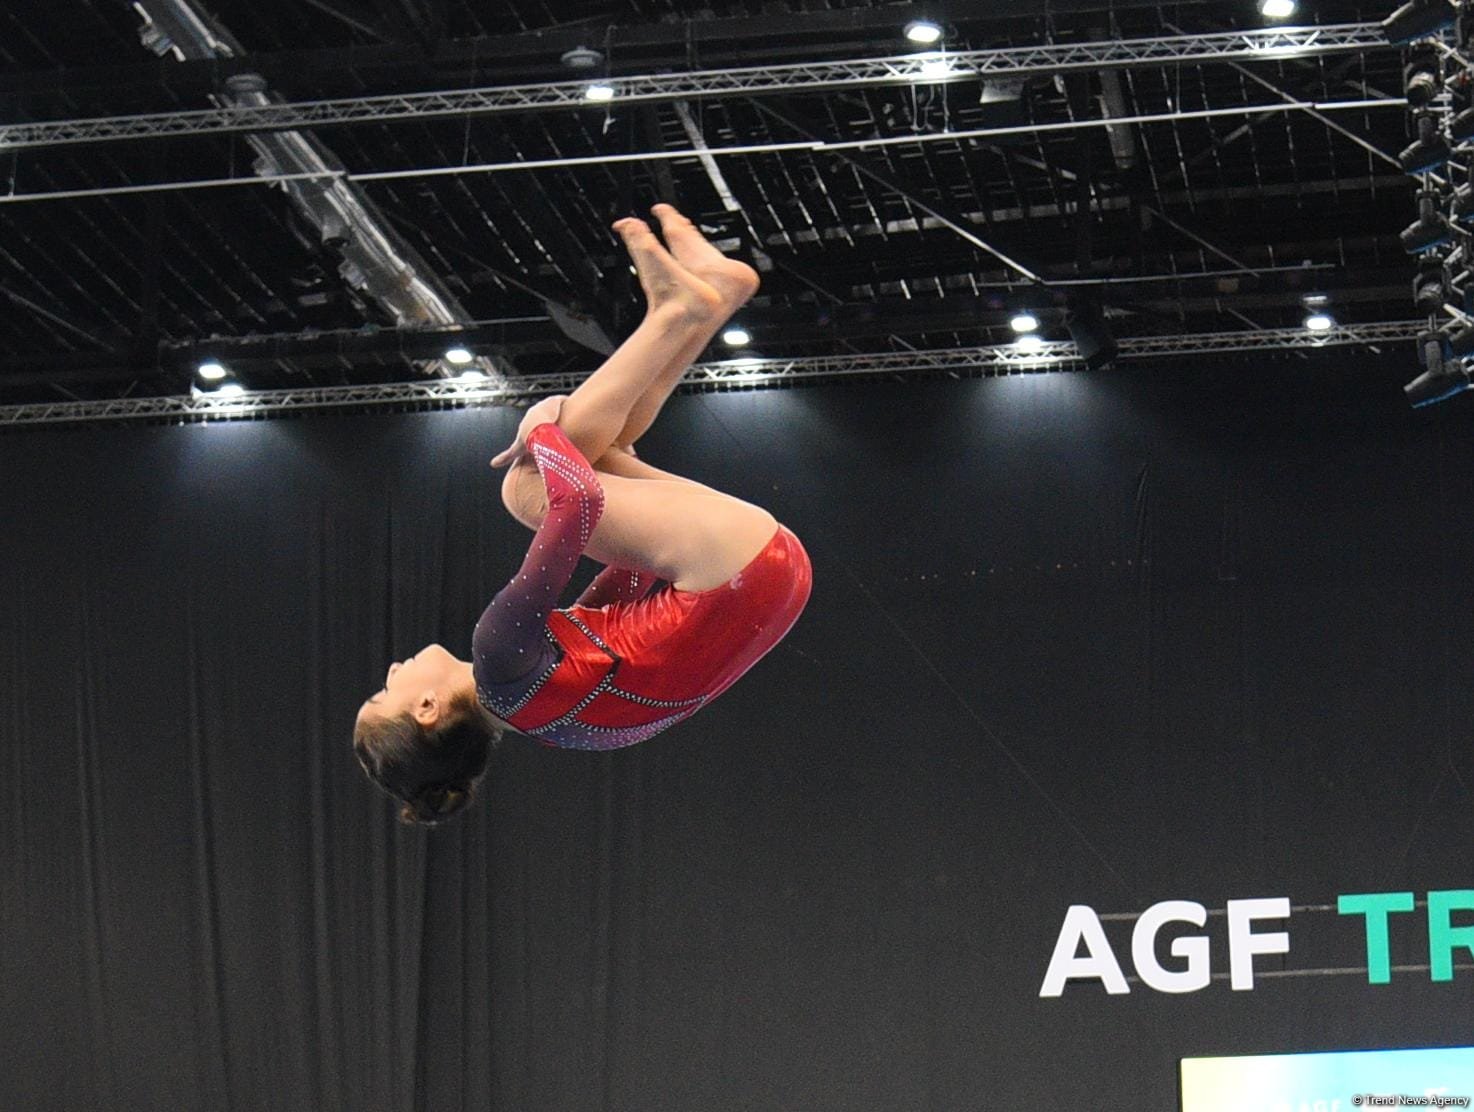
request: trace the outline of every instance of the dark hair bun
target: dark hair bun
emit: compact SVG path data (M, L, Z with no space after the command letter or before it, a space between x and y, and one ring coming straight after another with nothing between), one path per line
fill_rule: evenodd
M400 820L407 824L421 823L434 824L442 821L465 807L472 797L474 790L471 784L443 784L426 787L414 798L406 802L400 813Z

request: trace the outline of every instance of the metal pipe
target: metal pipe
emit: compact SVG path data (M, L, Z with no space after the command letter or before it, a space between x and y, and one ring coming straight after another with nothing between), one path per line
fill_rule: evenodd
M700 159L702 152L690 149L619 154L607 154L509 162L414 168L405 170L350 172L339 170L242 178L202 179L86 189L46 191L0 195L0 204L124 195L165 191L228 187L316 179L340 179L347 182L365 182L598 165L644 161ZM716 157L806 150L815 153L937 142L954 142L966 139L1178 120L1299 111L1311 106L1321 111L1406 107L1406 98L1378 98L1365 100L1246 105L1227 108L1146 114L1109 120L1094 119L1009 127L987 128L847 141L806 141L709 147L706 153Z

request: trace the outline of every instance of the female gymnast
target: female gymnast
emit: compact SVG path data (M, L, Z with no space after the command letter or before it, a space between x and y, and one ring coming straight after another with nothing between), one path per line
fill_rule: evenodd
M625 343L571 395L544 399L527 411L513 444L493 459L492 467L510 467L501 488L505 507L536 534L520 569L490 603L475 626L469 662L434 644L388 669L383 688L361 705L354 730L354 752L367 774L402 804L402 822L437 823L468 805L484 775L490 751L506 732L522 733L551 746L608 750L644 741L714 700L787 635L806 603L811 589L811 565L798 538L763 508L645 464L632 451L692 362L724 323L758 288L756 272L725 256L671 205L654 206L666 247L643 220L627 217L614 225L632 259L648 302L646 317ZM572 606L559 610L556 603L583 553L606 565Z

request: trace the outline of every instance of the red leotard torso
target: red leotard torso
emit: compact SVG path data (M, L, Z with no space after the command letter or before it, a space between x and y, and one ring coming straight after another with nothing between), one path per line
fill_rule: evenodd
M549 511L517 576L489 605L476 629L474 661L478 695L495 716L553 746L594 749L616 748L643 741L688 716L723 692L781 640L800 615L811 590L811 567L800 541L781 525L765 548L729 582L703 592L680 591L668 585L651 594L652 574L607 567L572 607L553 607L602 511L602 492L595 472L554 424L545 424L532 431L527 443L548 488Z

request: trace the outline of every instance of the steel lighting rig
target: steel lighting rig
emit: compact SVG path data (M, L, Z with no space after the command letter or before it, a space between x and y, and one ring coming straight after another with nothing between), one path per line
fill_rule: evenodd
M563 372L498 380L435 379L371 385L337 386L222 394L216 391L195 391L192 395L0 405L0 428L48 424L107 423L134 420L190 422L265 418L303 411L354 410L386 405L437 408L507 405L537 396L572 392L588 372ZM1073 370L1086 364L1075 344L1061 341L912 351L778 358L745 357L695 365L683 376L682 385L695 390L747 389L909 375L954 377ZM1118 338L1119 357L1128 360L1198 354L1307 350L1336 346L1366 347L1410 341L1421 326L1412 321L1338 325L1319 333L1302 327Z
M1474 34L1474 0L1462 0L1458 8L1448 0L1410 0L1385 20L1381 26L1390 43L1407 45L1404 82L1409 111L1413 114L1417 138L1398 156L1404 171L1420 180L1417 217L1400 235L1405 250L1419 260L1412 290L1415 305L1426 314L1426 326L1418 334L1418 358L1423 370L1404 390L1415 408L1442 401L1470 387L1474 350L1474 64L1469 47Z

